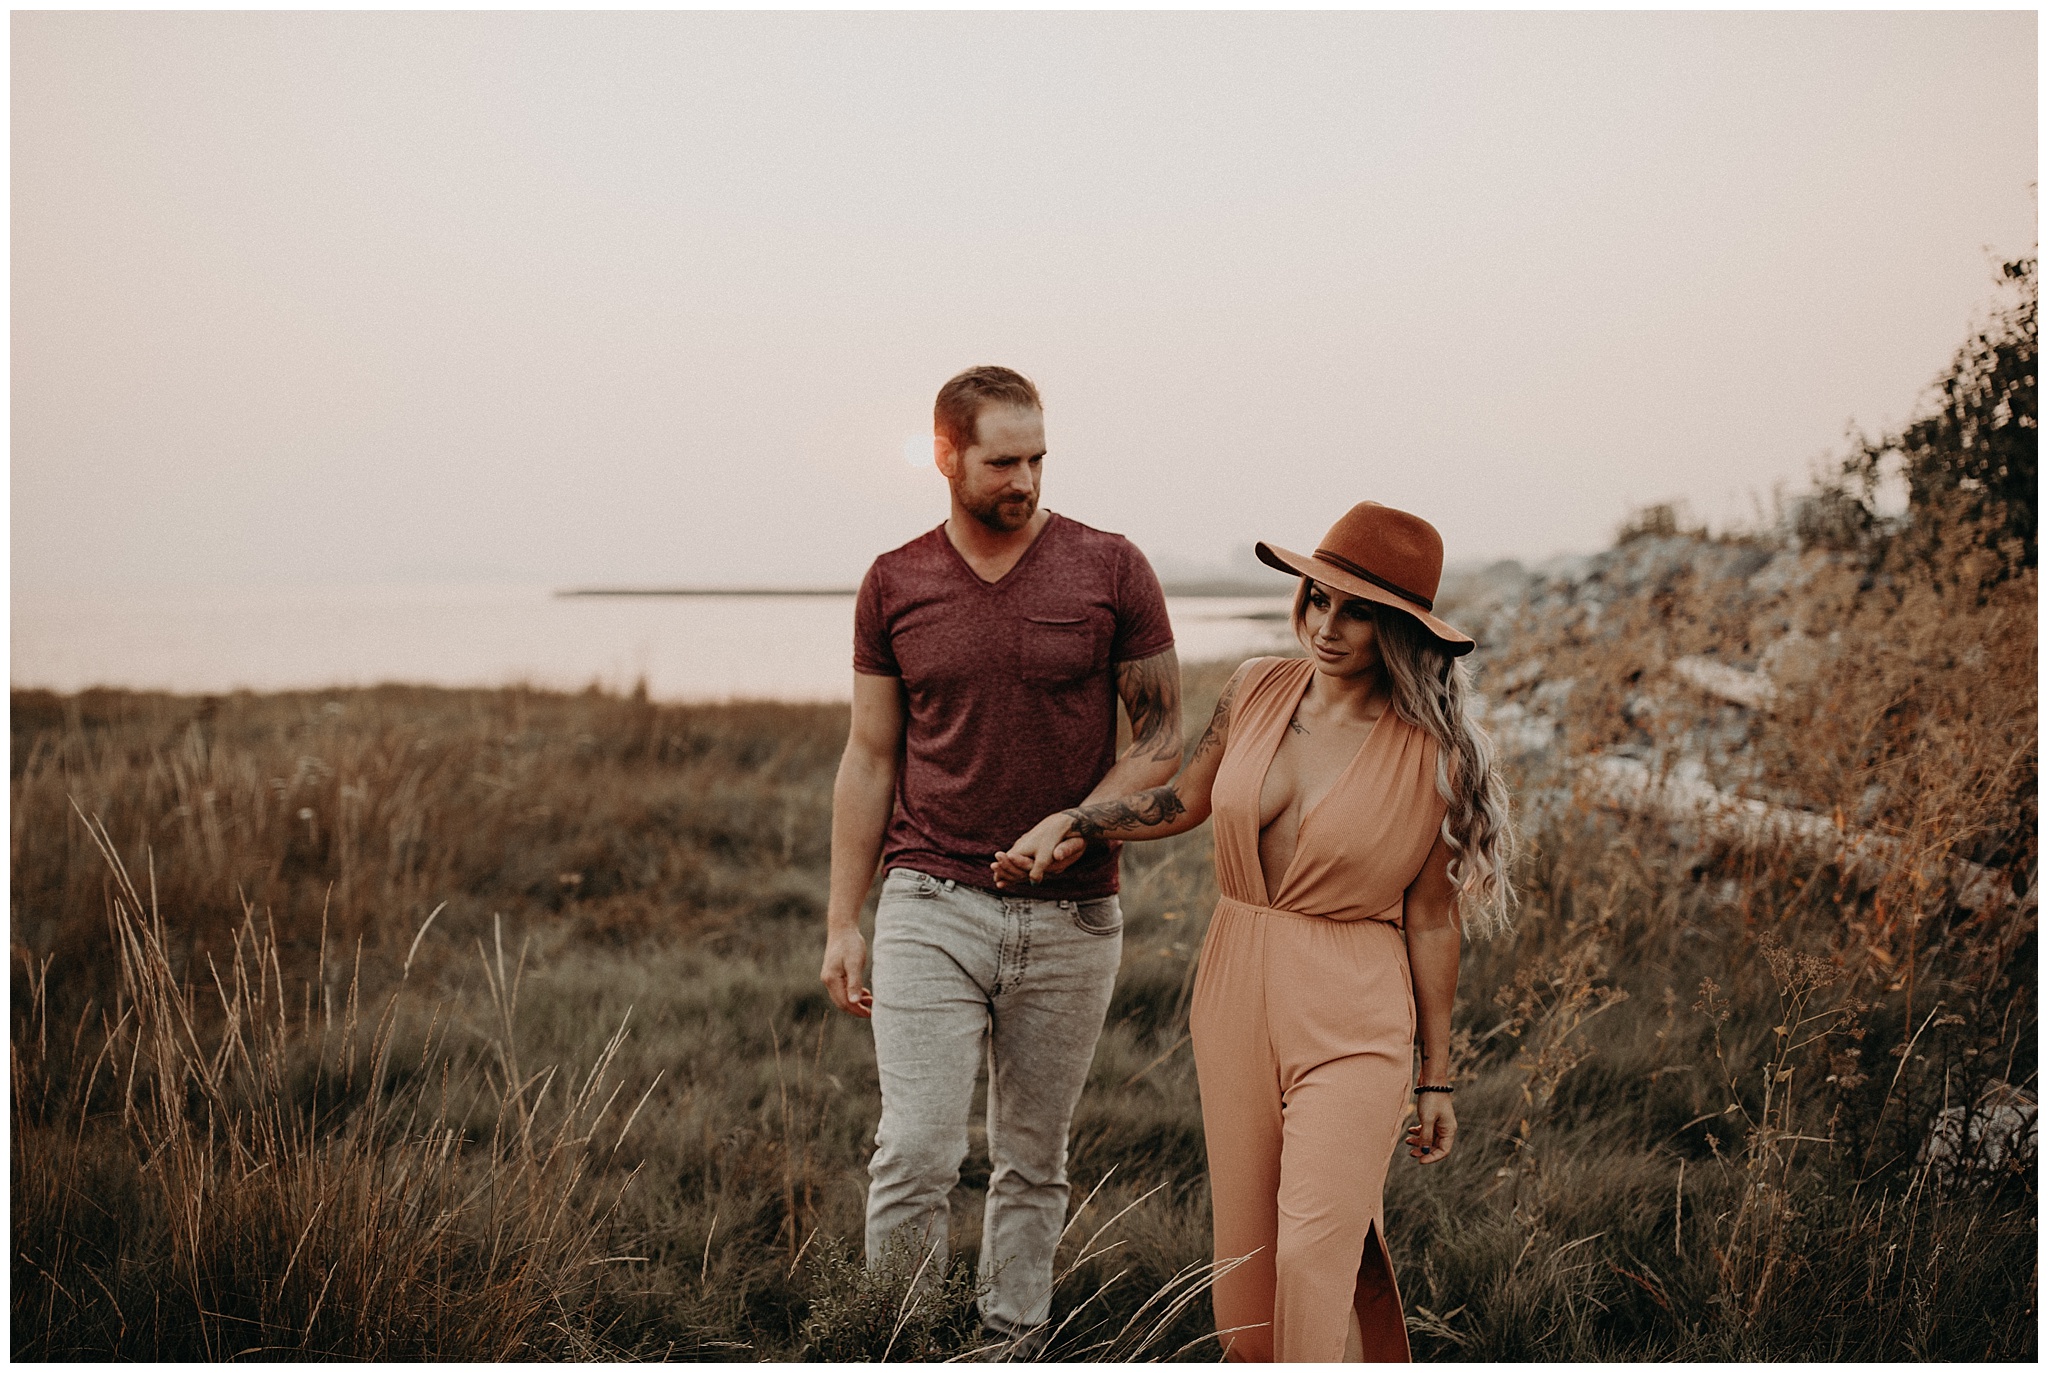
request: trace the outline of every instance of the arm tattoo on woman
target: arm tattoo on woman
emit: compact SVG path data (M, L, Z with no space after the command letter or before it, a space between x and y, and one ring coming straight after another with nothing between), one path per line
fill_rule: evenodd
M1217 702L1205 731L1198 741L1189 760L1190 764L1214 748L1221 747L1227 733L1229 717L1242 673L1242 668L1226 684Z
M1180 681L1177 657L1170 648L1147 658L1116 663L1117 690L1131 719L1132 737L1131 752L1157 762L1176 761L1180 758Z
M1154 827L1170 823L1188 809L1170 783L1125 798L1073 808L1063 812L1072 822L1075 833L1090 841L1101 838L1110 832Z

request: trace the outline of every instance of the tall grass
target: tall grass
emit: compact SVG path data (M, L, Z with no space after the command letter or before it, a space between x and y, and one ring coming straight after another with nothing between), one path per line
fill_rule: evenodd
M142 896L100 826L81 826L108 862L114 985L82 1083L52 1098L47 961L33 972L14 1047L15 1219L17 1352L37 1357L232 1358L316 1353L378 1359L433 1357L453 1348L479 1358L590 1357L611 1351L588 1314L604 1218L577 1196L591 1153L616 1152L627 1127L608 1070L624 1037L623 1024L579 1080L522 1069L513 1030L518 973L498 946L483 964L494 1016L485 1058L450 1046L442 1026L407 1024L396 996L370 1024L353 974L338 998L291 995L270 925L246 908L221 962L207 957L207 991L173 969L162 909Z
M866 1271L856 1255L877 1085L865 1026L831 1013L817 982L830 782L847 715L836 706L663 706L632 696L388 689L253 697L15 693L13 717L14 1355L209 1359L247 1353L396 1357L948 1358L974 1345L971 1266L988 1166L977 1132L953 1218L963 1261L943 1275ZM1452 610L1483 629L1480 680L1496 725L1554 719L1558 742L1510 759L1526 850L1517 936L1467 950L1456 1015L1460 1149L1430 1170L1395 1160L1387 1225L1419 1355L1468 1358L2032 1358L2035 1352L2034 1161L1980 1130L2035 1089L2034 572L1995 575L1962 557L1891 556L1647 531L1568 586L1491 593ZM1215 1358L1205 1297L1209 1206L1185 1012L1213 889L1207 832L1125 850L1125 964L1073 1132L1076 1217L1060 1249L1053 1356ZM1844 840L1718 830L1620 804L1579 769L1600 752L1830 820ZM1688 655L1775 674L1769 709L1730 706L1671 669ZM1189 671L1189 720L1198 729L1230 665ZM1996 877L1965 903L1965 862ZM1956 1148L1926 1148L1946 1119Z

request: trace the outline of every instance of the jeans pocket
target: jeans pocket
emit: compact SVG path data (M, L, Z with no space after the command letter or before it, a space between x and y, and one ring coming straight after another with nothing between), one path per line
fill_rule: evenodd
M1085 933L1105 937L1120 934L1123 923L1118 899L1113 896L1095 900L1078 902L1074 905L1072 915L1074 924Z
M932 898L939 890L939 883L927 874L909 869L897 868L889 871L885 877L883 888L884 893L893 896L908 898Z

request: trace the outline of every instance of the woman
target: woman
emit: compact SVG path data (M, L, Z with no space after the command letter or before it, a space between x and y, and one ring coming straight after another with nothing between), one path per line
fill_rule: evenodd
M1237 669L1188 763L1168 786L1051 815L995 860L997 885L1036 880L1079 854L1088 839L1157 839L1196 827L1214 811L1219 900L1202 951L1190 1021L1204 1113L1219 1267L1213 1293L1219 1330L1231 1357L1255 1361L1405 1360L1410 1350L1383 1232L1383 1186L1413 1081L1418 1119L1407 1129L1410 1154L1425 1165L1449 1156L1455 1136L1449 1045L1462 922L1489 936L1507 927L1508 803L1484 734L1465 718L1466 676L1456 661L1474 642L1431 614L1443 560L1440 536L1421 518L1366 501L1343 516L1311 558L1259 543L1260 560L1301 577L1291 619L1308 659L1256 659Z

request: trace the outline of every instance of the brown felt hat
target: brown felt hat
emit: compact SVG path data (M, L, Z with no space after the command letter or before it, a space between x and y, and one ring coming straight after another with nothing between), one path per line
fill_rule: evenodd
M1260 542L1255 546L1258 558L1276 569L1308 577L1344 593L1412 614L1455 657L1473 650L1475 641L1432 614L1443 565L1442 541L1436 529L1420 517L1367 500L1356 505L1333 525L1311 557Z

